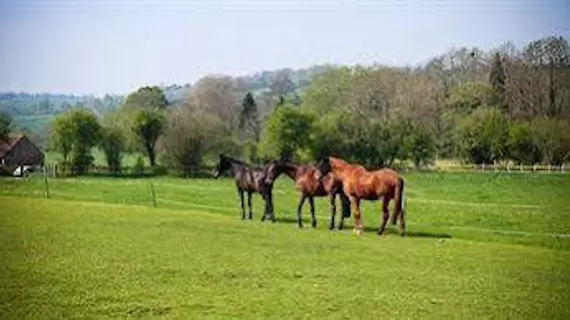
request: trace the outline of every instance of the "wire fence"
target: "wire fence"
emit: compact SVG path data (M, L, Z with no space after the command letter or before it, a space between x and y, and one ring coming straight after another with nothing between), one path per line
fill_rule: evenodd
M475 164L469 165L455 164L441 165L430 167L425 171L438 171L461 172L527 172L531 173L546 172L557 172L566 173L568 172L564 165L565 164L559 165L542 164L528 165L507 163L505 164Z
M215 173L216 166L211 165L189 166L156 166L152 167L148 166L126 166L118 168L96 165L81 169L67 167L55 164L49 164L43 167L37 167L29 171L23 170L17 170L22 174L6 174L10 176L22 176L40 172L47 177L54 179L78 176L130 178L147 178L163 176L168 176L184 178L211 178ZM493 164L473 164L445 163L434 165L417 167L400 163L395 165L391 168L403 173L414 172L474 172L530 173L569 173L564 164L560 165L541 164L527 165L509 163ZM222 177L231 177L231 172L227 171L219 175Z

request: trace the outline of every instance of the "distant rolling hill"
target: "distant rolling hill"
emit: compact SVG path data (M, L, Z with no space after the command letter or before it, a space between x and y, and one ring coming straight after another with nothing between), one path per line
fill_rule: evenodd
M101 116L121 105L127 95L107 95L100 97L89 95L32 93L21 92L20 93L9 92L0 94L0 111L6 112L13 118L16 128L35 135L44 135L52 119L57 115L65 112L77 105L93 110L97 115ZM247 76L232 77L240 86L239 91L249 91L257 95L269 90L273 80L279 72L287 71L295 92L300 93L310 84L314 77L327 71L331 65L317 65L311 67L299 69L283 69L258 72ZM162 86L170 105L177 105L183 102L192 89L192 84Z

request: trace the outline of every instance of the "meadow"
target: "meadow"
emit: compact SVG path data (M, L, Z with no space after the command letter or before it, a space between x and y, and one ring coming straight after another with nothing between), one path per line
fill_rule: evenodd
M328 200L323 198L316 200L318 229L295 227L298 194L289 179L279 178L274 191L277 223L260 222L263 205L259 196L255 195L253 221L242 221L237 193L232 180L160 178L145 179L90 178L48 179L50 198L46 200L44 180L37 178L0 180L0 256L3 266L0 270L0 318L150 317L159 316L178 318L465 318L568 319L570 315L570 206L570 175L554 173L407 173L406 180L408 237L398 237L398 226L389 226L389 233L380 238L376 234L380 221L380 203L366 202L363 207L365 233L361 238L352 233L352 220L347 220L345 230L332 232L327 229L330 218ZM151 181L156 195L156 208L152 205ZM307 204L304 209L304 221L309 222L309 208Z

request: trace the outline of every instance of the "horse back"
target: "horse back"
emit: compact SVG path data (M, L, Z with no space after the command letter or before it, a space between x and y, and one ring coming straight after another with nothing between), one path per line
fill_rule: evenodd
M237 172L235 176L235 179L237 187L251 192L260 191L264 188L265 182L264 184L265 174L262 170L250 169L248 170L244 169Z
M371 200L375 200L384 197L394 197L395 188L399 181L400 177L398 173L391 169L383 169L372 171L368 171L362 168L356 167L351 173L348 180L345 183L348 193L355 195L362 199Z

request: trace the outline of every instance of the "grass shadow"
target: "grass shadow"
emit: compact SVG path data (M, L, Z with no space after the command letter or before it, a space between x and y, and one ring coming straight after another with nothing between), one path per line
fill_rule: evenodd
M406 230L406 237L422 238L449 239L453 237L447 233L446 233ZM275 219L277 223L293 224L297 225L297 221L296 214L294 216L287 214L287 216L276 216ZM395 226L387 225L384 234L398 235L399 237L400 233L399 226ZM368 233L378 233L378 226L364 226L364 231ZM310 216L303 215L302 223L304 227L311 227L311 221ZM317 219L317 227L325 223L328 229L330 221L329 219ZM352 232L352 227L345 225L342 231L348 230ZM340 220L337 215L337 219L335 221L335 227L337 227ZM347 219L349 218L345 218L345 223Z
M295 226L298 222L297 219L296 214L294 215L290 214L292 215L284 216L276 216L276 222L288 224L295 224ZM303 215L302 220L303 225L306 226L310 226L312 222L310 215ZM320 220L317 216L317 226L320 226L326 223L327 229L331 221L329 219L325 219L321 218ZM337 214L337 219L335 219L335 226L338 226L340 219ZM345 218L345 222L349 219Z
M446 233L429 232L421 231L416 231L406 230L406 237L429 238L433 238L442 239L440 238L449 239L453 237ZM400 235L399 227L395 228L389 228L387 224L384 234ZM379 228L377 227L364 227L364 232L372 232L377 233Z

